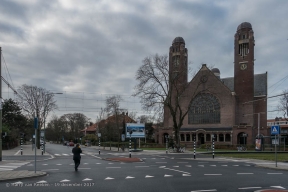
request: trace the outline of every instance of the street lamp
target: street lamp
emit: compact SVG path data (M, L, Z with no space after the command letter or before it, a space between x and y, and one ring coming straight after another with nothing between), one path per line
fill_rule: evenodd
M45 143L46 139L46 131L45 126L46 116L45 115L46 111L46 107L44 107L44 136L43 141L44 145L43 143L44 151L45 154L46 150L46 141ZM51 95L60 94L64 94L62 93L49 93L44 95L46 99L46 96Z

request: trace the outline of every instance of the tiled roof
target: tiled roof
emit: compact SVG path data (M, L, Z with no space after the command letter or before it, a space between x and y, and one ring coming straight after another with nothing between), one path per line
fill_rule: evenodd
M254 77L254 96L267 95L267 73L262 73L264 74L255 74ZM234 89L234 77L230 77L226 78L222 78L221 80L233 93Z

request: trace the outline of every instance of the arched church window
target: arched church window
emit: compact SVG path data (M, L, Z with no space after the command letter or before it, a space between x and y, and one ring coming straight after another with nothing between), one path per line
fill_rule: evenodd
M198 94L192 101L191 106L188 113L188 124L207 124L220 123L220 104L218 100L214 95L206 93L202 93L204 94Z
M178 67L179 65L180 60L180 56L176 55L178 56L175 56L172 58L174 67Z

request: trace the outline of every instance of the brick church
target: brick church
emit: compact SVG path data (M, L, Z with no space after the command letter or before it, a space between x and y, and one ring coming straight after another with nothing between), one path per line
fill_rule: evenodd
M260 74L254 74L254 49L255 45L254 34L251 23L243 22L237 28L234 38L234 77L221 78L220 71L217 67L210 70L205 63L189 83L187 72L188 51L185 47L185 40L181 37L177 37L173 40L172 45L169 50L169 75L179 74L179 86L186 85L185 92L186 97L193 97L188 113L185 118L180 133L180 140L181 144L192 144L195 137L197 144L211 144L213 136L216 144L221 145L235 145L244 144L251 145L255 144L255 138L266 136L270 133L267 127L267 99L265 99L267 95L267 72ZM157 143L165 143L165 136L173 136L173 125L172 118L168 110L164 108L164 126L157 131L156 138ZM180 105L187 108L190 102L190 99L184 99Z

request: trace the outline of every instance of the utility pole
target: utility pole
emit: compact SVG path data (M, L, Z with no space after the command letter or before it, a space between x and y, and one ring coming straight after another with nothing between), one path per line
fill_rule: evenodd
M2 161L2 70L1 72L2 65L1 60L2 62L2 49L0 46L0 79L1 77L0 82L0 161Z

